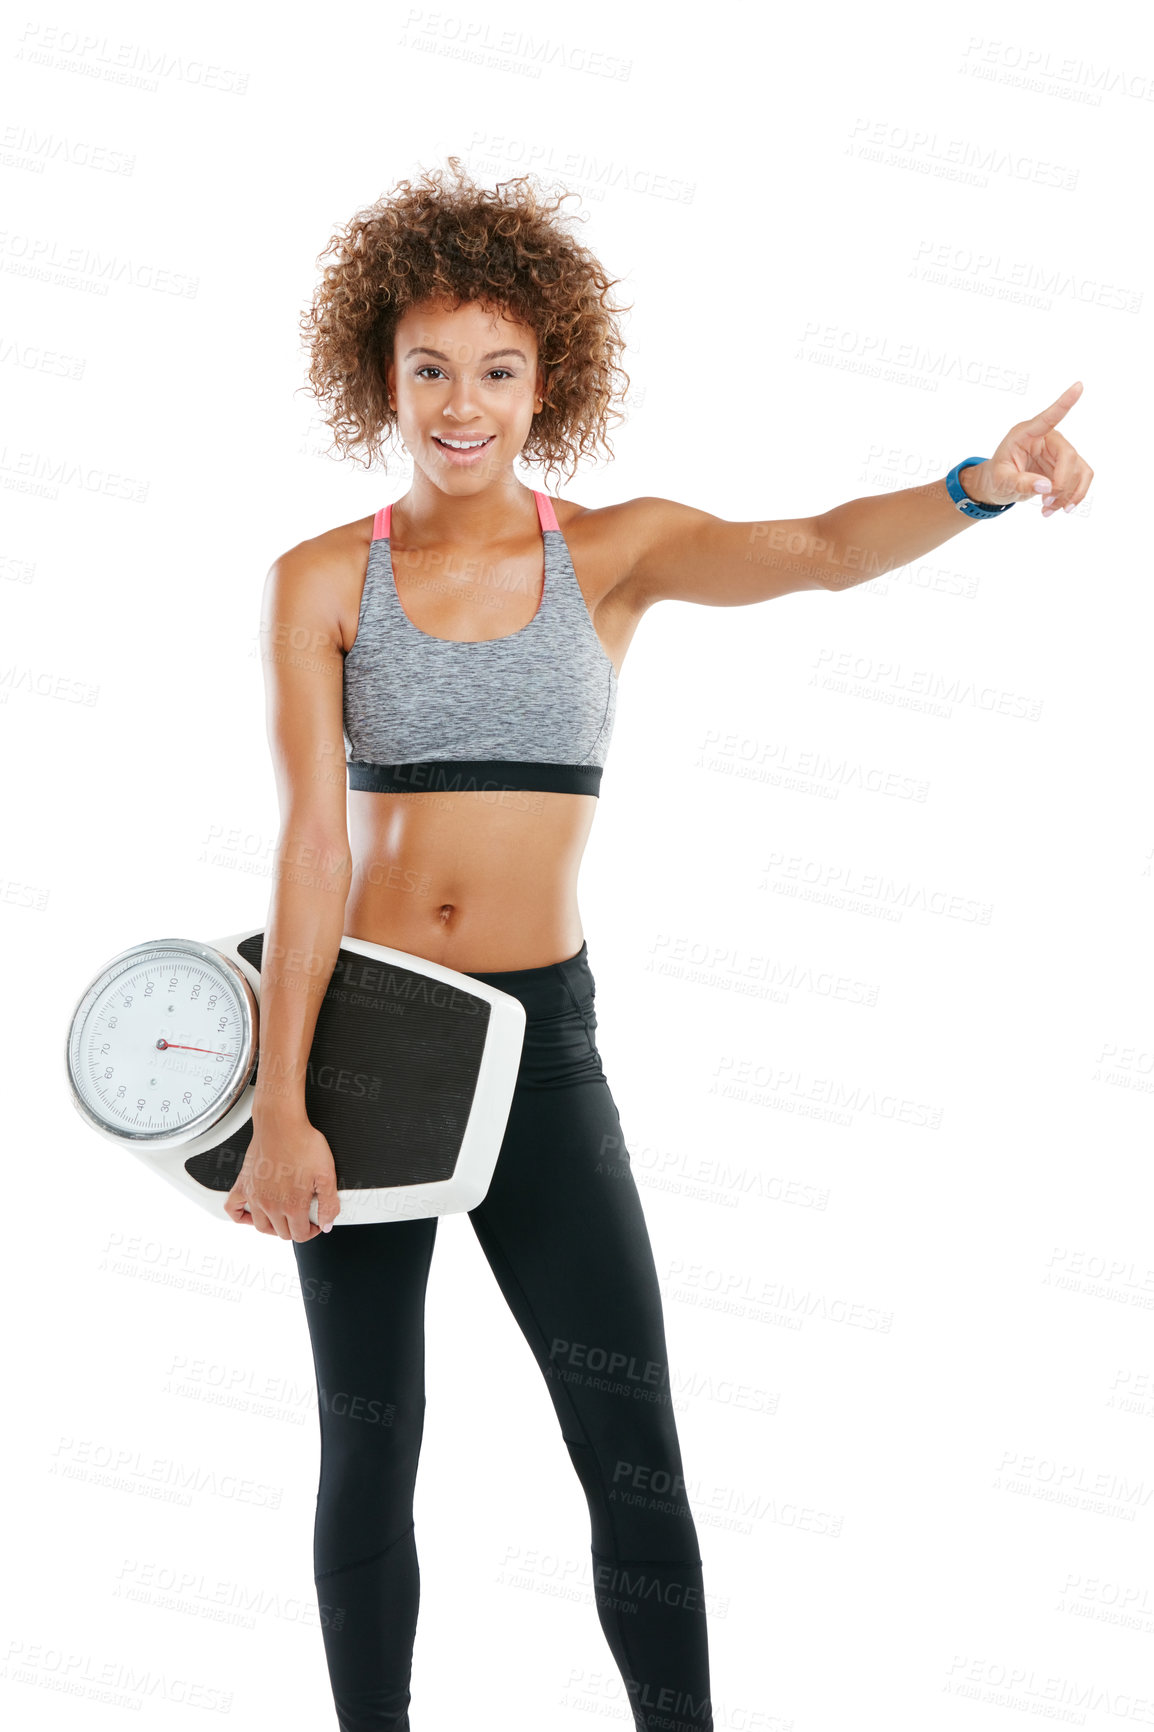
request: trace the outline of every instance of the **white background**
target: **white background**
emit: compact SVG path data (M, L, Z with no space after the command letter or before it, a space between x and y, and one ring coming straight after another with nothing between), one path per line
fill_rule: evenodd
M255 641L263 576L280 551L405 492L405 454L372 472L336 460L308 395L297 324L330 234L359 208L455 152L486 185L530 169L575 191L583 238L622 282L631 384L614 456L558 490L588 506L654 493L739 520L797 516L938 477L1081 380L1086 390L1062 429L1097 472L1085 504L1044 522L1030 501L880 580L741 610L666 603L649 612L624 664L615 741L580 885L605 1066L623 1119L662 1281L683 1451L704 1555L717 1728L1015 1728L1037 1713L1097 1729L1154 1720L1154 1292L1149 1133L1154 1051L1148 984L1154 829L1149 801L1148 212L1154 37L1127 6L782 8L501 5L488 16L383 5L263 9L211 3L165 11L114 5L18 10L3 27L2 530L6 1155L6 1687L20 1727L236 1725L308 1732L333 1724L309 1555L319 1449L312 1362L290 1246L211 1219L86 1131L68 1100L61 1053L74 999L109 955L160 933L207 938L264 921L278 823ZM587 1511L543 1383L464 1217L443 1220L428 1293L428 1414L415 1511L423 1581L412 1724L572 1731L630 1720L591 1599Z

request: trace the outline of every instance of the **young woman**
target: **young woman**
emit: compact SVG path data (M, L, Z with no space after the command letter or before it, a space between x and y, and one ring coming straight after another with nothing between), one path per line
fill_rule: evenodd
M650 497L596 510L525 488L513 470L517 457L555 467L604 441L622 346L605 272L525 179L480 190L451 158L453 184L434 172L356 216L326 250L335 253L304 322L312 348L310 380L342 448L375 454L396 429L412 457L412 485L392 506L293 546L269 570L262 624L270 735L282 812L278 873L265 934L258 1098L246 1164L224 1207L233 1220L294 1241L317 1375L322 1455L313 1558L329 1673L341 1732L407 1732L419 1582L412 1504L424 1415L424 1301L437 1218L330 1229L339 1209L331 1149L304 1113L304 1075L318 1009L345 933L436 961L516 994L528 1013L519 1076L496 1172L470 1223L542 1372L589 1508L596 1607L639 1728L712 1732L702 1566L674 1420L660 1292L641 1205L596 1041L595 987L575 891L611 738L621 664L645 611L662 598L737 607L805 588L842 588L922 556L984 515L1045 490L1048 512L1084 499L1092 472L1054 428L1082 387L1009 433L991 459L967 458L945 479L793 521L727 522L687 505ZM631 1497L614 1495L622 1463L630 1464Z

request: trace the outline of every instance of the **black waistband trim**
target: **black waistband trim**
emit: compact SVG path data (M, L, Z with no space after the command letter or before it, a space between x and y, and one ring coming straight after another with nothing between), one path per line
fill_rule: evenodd
M440 760L387 765L347 759L348 787L353 790L395 793L469 791L503 791L526 790L599 795L602 767L594 765L572 765L510 760Z

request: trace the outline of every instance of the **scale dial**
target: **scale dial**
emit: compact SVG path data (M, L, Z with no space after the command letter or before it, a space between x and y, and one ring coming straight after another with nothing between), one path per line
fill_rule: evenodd
M239 968L212 946L185 939L163 939L135 946L112 959L92 981L73 1013L67 1047L67 1067L74 1103L93 1128L110 1138L155 1145L188 1142L224 1116L239 1098L256 1067L258 1007L252 987Z

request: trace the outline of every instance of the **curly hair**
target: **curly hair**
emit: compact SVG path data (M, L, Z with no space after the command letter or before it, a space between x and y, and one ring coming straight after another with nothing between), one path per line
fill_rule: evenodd
M396 419L387 399L385 366L392 359L396 324L410 307L428 298L481 302L534 330L546 381L543 409L534 418L521 455L551 471L573 474L581 457L601 443L611 455L607 419L626 419L611 403L628 388L629 376L616 362L624 346L616 316L631 309L615 305L606 298L619 279L610 279L599 261L560 225L571 218L558 207L574 193L542 197L527 174L481 189L463 170L457 157L448 158L456 183L446 187L442 170L427 171L414 185L408 179L339 229L315 263L333 256L300 323L311 358L306 389L330 411L323 416L341 453L371 464L395 429Z

